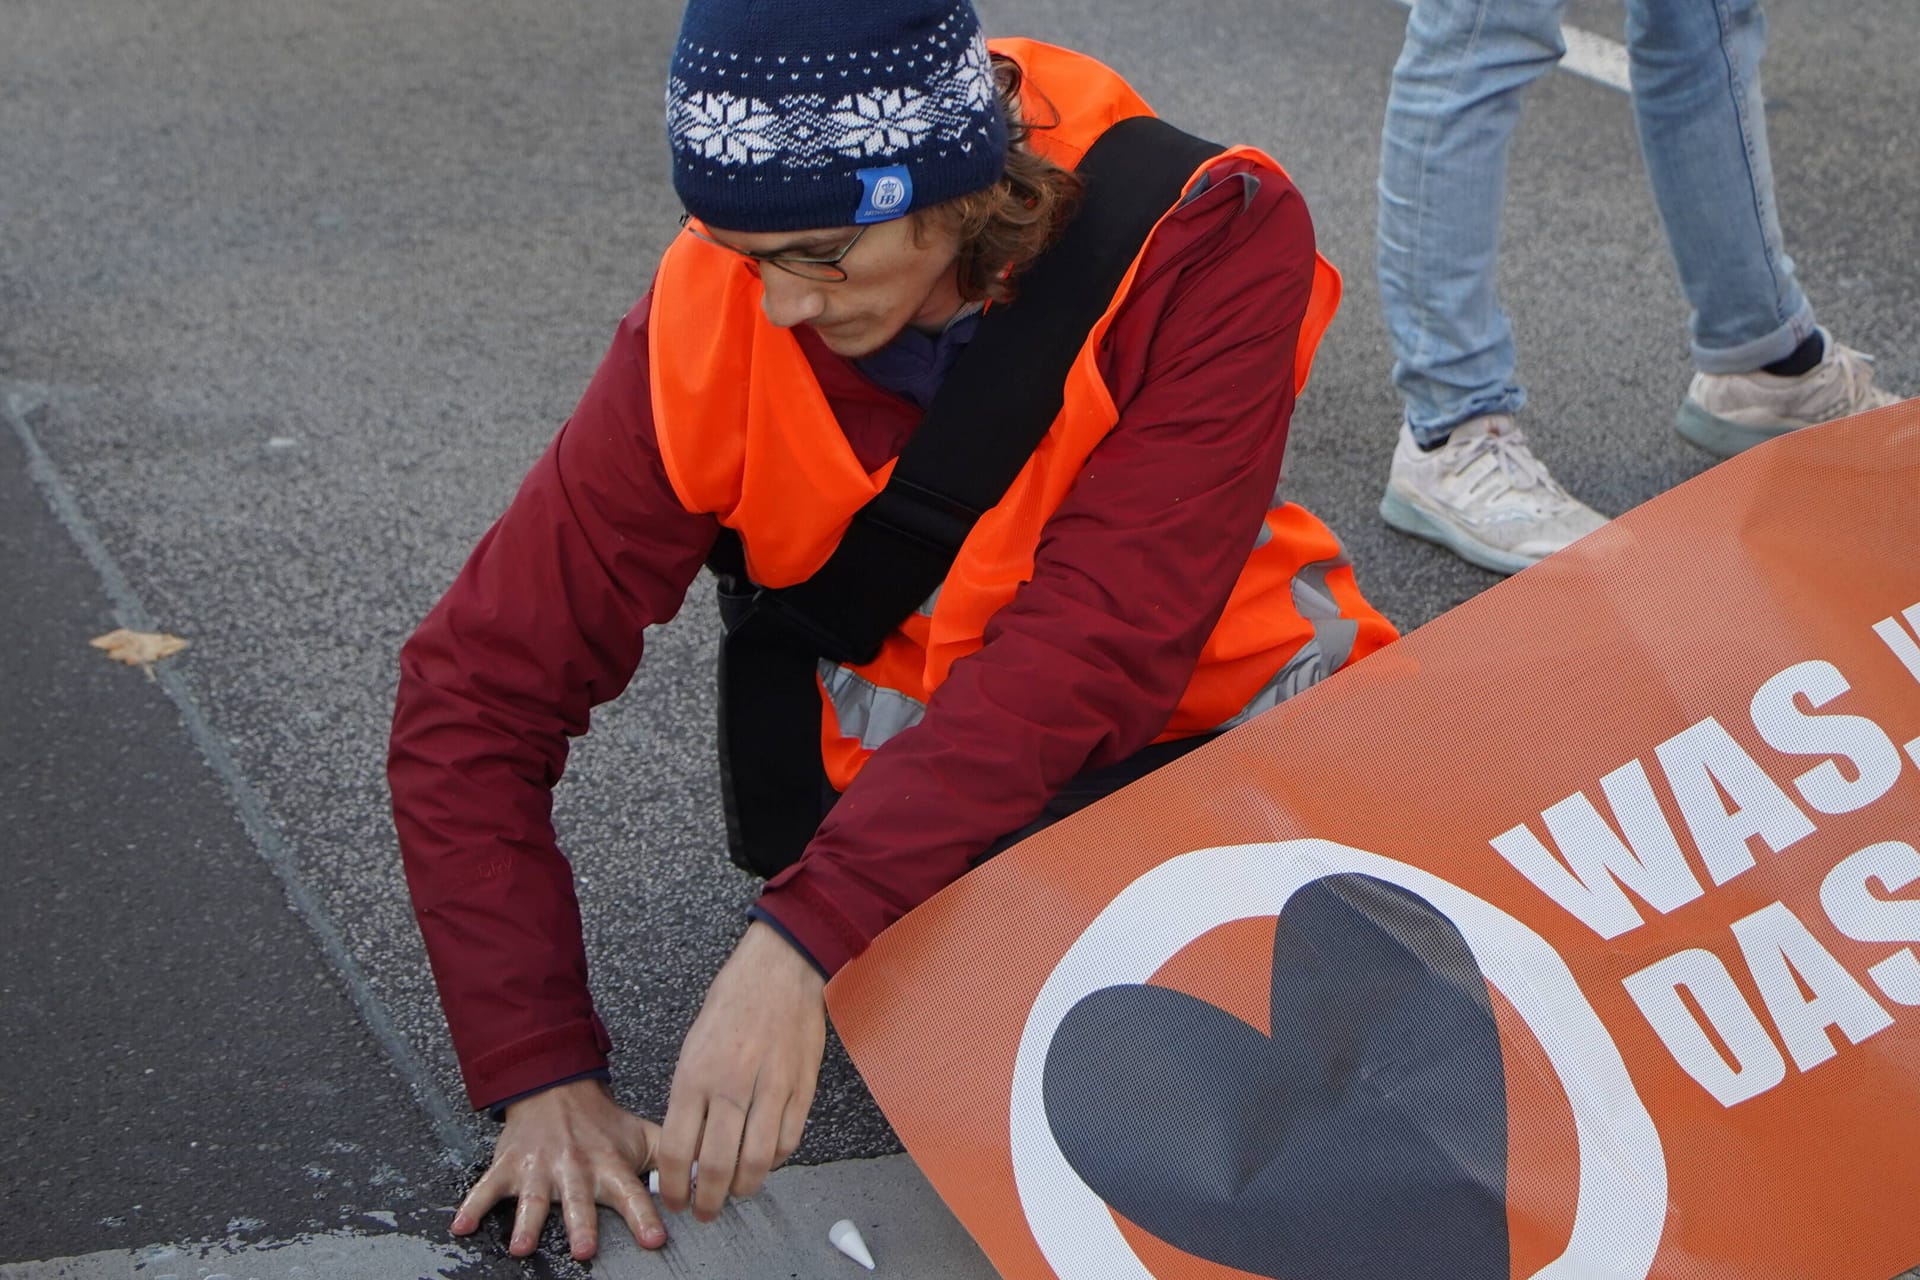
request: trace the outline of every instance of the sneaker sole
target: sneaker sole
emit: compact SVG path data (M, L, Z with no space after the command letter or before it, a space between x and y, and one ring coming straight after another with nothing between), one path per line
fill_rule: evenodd
M1494 547L1467 536L1455 527L1431 515L1389 489L1380 501L1379 512L1387 524L1403 532L1441 545L1479 567L1510 576L1538 562L1538 558L1521 555Z
M1742 423L1714 415L1689 399L1681 405L1675 417L1675 425L1680 435L1698 447L1720 458L1730 458L1750 448L1789 433L1794 426L1766 427Z

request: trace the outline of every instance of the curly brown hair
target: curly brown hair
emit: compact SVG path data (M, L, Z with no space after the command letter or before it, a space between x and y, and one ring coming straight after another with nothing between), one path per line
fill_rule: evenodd
M1005 170L996 184L914 213L916 238L930 220L940 220L959 237L958 286L963 299L1008 302L1017 294L1017 276L1051 244L1079 206L1083 186L1077 174L1038 155L1027 146L1028 135L1036 128L1051 128L1058 120L1039 124L1025 115L1018 95L1023 81L1019 66L998 53L993 58L996 84L1008 125L1008 148Z

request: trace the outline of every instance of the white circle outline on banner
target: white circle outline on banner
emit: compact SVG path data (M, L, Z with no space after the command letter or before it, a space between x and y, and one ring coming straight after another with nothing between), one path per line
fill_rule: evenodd
M1481 898L1414 866L1325 840L1311 838L1199 850L1170 859L1139 877L1108 904L1060 959L1031 1007L1016 1057L1010 1107L1010 1147L1018 1197L1034 1239L1058 1280L1155 1280L1122 1236L1107 1204L1079 1178L1052 1137L1042 1098L1045 1058L1059 1024L1079 1001L1102 987L1146 981L1185 946L1214 928L1243 919L1278 915L1298 888L1330 875L1359 872L1420 895L1459 929L1484 974L1529 1025L1559 1076L1573 1112L1581 1164L1574 1225L1566 1251L1536 1272L1533 1280L1646 1280L1667 1216L1667 1168L1659 1134L1609 1033L1557 951L1540 935Z

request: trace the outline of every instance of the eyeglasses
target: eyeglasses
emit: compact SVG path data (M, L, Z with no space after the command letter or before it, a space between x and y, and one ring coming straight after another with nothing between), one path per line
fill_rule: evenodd
M697 238L760 264L771 265L803 278L826 282L842 282L849 277L841 262L860 240L869 226L861 226L840 250L828 257L815 257L776 253L760 253L743 250L724 244L707 234L693 221L691 213L682 213L678 225Z

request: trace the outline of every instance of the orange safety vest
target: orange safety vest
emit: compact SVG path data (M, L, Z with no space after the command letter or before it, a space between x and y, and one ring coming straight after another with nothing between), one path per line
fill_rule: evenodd
M856 512L885 486L893 461L869 474L856 459L794 334L769 323L761 308L761 285L746 259L685 232L668 247L655 282L649 326L649 364L654 422L667 477L686 510L712 514L740 536L752 582L775 589L807 580L827 562ZM954 664L981 648L987 622L1031 576L1042 528L1120 415L1095 363L1100 340L1126 300L1139 265L1137 256L1109 306L1088 334L1068 376L1061 412L1000 503L980 517L939 590L890 635L872 662L843 665L821 660L822 758L834 788L845 791L873 751L917 719ZM1160 741L1228 728L1392 639L1393 628L1361 597L1338 539L1311 513L1277 498ZM1028 145L1053 162L1072 169L1109 125L1152 110L1117 74L1089 57L1033 41L1008 39L989 46L1020 64L1025 95L1058 113L1058 124L1031 133ZM1295 357L1296 387L1304 387L1315 348L1338 304L1341 280L1331 265L1319 258ZM1284 176L1282 168L1259 150L1235 146L1207 163L1188 184L1223 159L1241 156Z

